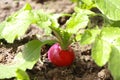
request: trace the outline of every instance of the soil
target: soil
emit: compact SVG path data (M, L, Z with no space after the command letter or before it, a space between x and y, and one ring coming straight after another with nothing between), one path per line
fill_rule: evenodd
M91 57L91 45L83 46L79 45L76 41L76 43L72 45L72 47L74 50L76 57L76 58L71 66L65 67L58 67L50 63L47 58L47 50L48 50L50 46L46 45L43 47L41 55L42 56L41 59L42 63L38 61L32 70L27 70L27 72L29 75L31 80L113 80L113 79L108 69L107 70L107 65L106 65L102 67L98 67L94 62ZM53 13L73 13L73 8L75 5L68 0L1 0L0 3L0 22L2 21L8 16L21 8L27 2L29 2L35 10L36 9L42 9L46 12ZM1 39L0 48L0 63L4 64L8 64L9 63L13 60L15 55L19 52L22 51L24 44L31 40L36 39L35 34L42 34L42 32L40 29L33 25L32 24L26 33L21 40L17 40L12 44L8 44L5 40ZM68 18L63 17L58 20L61 25L63 25ZM7 80L15 80L13 79L4 79Z

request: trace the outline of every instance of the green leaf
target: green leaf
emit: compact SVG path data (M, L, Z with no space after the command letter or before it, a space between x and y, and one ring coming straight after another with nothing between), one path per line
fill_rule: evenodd
M109 19L114 20L120 20L120 13L119 15L120 11L120 0L95 0L97 6L103 14L105 14Z
M85 10L80 10L76 13L73 13L72 17L66 22L66 30L71 33L76 33L76 32L80 30L78 29L85 28L87 26L89 19L87 14L85 14L87 13L83 11Z
M92 57L94 61L95 61L98 66L103 66L104 65L108 62L110 55L111 49L111 45L107 42L104 40L103 41L99 35L97 38L96 36L96 39L92 49Z
M23 35L26 31L32 21L33 20L29 17L33 16L30 11L32 9L30 5L31 4L26 4L22 9L16 12L10 16L6 18L6 20L1 23L0 24L0 38L4 38L7 42L12 43L13 43L14 39Z
M87 4L85 5L89 6L93 4L93 0L83 0L81 1L85 3L83 4Z
M24 52L22 53L18 53L15 57L12 63L7 65L0 64L0 79L8 78L15 77L15 73L18 68L24 70L25 71L27 69L32 69L32 68L36 62L37 62L40 57L40 52L42 44L43 43L37 40L32 40L34 41L31 41L25 45ZM19 61L19 65L18 63Z
M114 40L120 37L119 33L120 35L120 28L118 27L104 27L101 31L100 35L102 36L102 39L110 43L113 43Z
M5 20L4 22L0 23L0 39L4 38L1 36L1 32L2 32L6 23L5 24Z
M1 23L0 24L0 39L3 38L5 38L8 42L12 43L15 38L20 35L24 33L21 32L24 32L24 29L23 31L19 30L19 28L16 29L11 31L11 29L15 28L14 27L14 24L19 25L21 25L19 27L26 25L27 25L28 20L25 22L23 22L25 18L28 18L26 16L27 13L29 13L25 11L27 10L31 10L31 6L28 4L26 4L22 9L17 12L16 12L7 18L6 19L6 20ZM23 14L19 15L19 13L21 13L24 12ZM19 22L17 19L18 17L18 19L21 18ZM18 32L18 33L15 32L19 31ZM26 17L24 18L22 17ZM21 33L19 33L20 31ZM11 32L11 36L10 34Z
M119 37L113 41L112 45L116 46L120 46L120 37Z
M32 69L34 65L39 59L40 57L41 47L46 44L50 43L54 43L55 42L50 40L42 41L42 42L38 40L33 40L31 41L26 44L22 53L21 52L17 54L12 62L12 63L6 65L0 64L0 79L2 79L16 77L16 70L19 69L20 69L24 71L27 69Z
M33 15L29 12L31 11L24 11L20 13L14 18L13 16L13 20L11 16L8 21L8 19L4 22L0 24L4 24L5 22L5 25L4 26L0 26L0 27L4 27L2 30L1 34L2 38L4 38L7 42L12 43L13 43L13 41L17 38L21 36L25 33L29 26L32 22L32 19L29 18Z
M0 79L10 78L15 76L15 73L17 65L16 64L12 65L13 64L9 65L6 65L0 64Z
M95 40L96 36L100 33L100 29L90 29L92 30L89 29L85 31L81 38L81 39L80 43L84 45L93 43Z
M64 29L60 28L52 27L51 28L55 35L57 39L57 40L60 44L63 50L66 50L70 44L71 44L73 40L73 36L72 33L70 33Z
M38 40L35 40L31 41L26 44L22 53L22 55L16 56L15 61L16 59L16 61L20 59L19 63L20 65L20 60L22 62L20 66L19 65L19 69L25 70L28 69L32 69L35 63L39 60L40 56L40 51L43 44L43 42L41 42Z
M108 69L109 69L114 79L115 80L119 80L120 78L120 73L119 69L120 65L119 63L120 59L120 45L118 46L112 46L112 49L109 61L108 65Z
M16 74L17 80L30 80L30 79L27 73L24 71L20 69L17 69Z
M82 2L81 7L83 9L90 9L94 7L96 7L93 1L94 0L81 0L81 4Z
M51 24L52 22L51 26L55 27L59 27L58 18L65 15L63 14L53 14L50 16Z
M52 16L52 15L45 13L41 10L30 10L32 9L30 5L28 4L26 4L23 8L10 16L6 18L6 20L1 23L0 24L0 39L3 38L9 43L13 43L16 38L19 38L24 35L28 28L30 24L36 24L41 28L43 28L45 32L44 35L47 35L51 33L51 29L48 27L54 24L54 26L58 26L57 23L58 22L54 22L55 20Z
M76 41L80 41L82 37L82 34L76 34L75 39Z
M74 9L76 13L84 14L88 16L89 15L97 15L95 13L91 11L86 9L82 9L78 7L75 7Z
M34 15L37 15L35 17L36 21L35 24L41 28L45 29L44 30L44 32L47 36L48 35L51 33L51 29L48 27L51 26L52 23L50 17L51 15L46 13L41 10L33 10Z
M30 4L28 3L24 4L26 5L20 10L32 10L32 8Z
M120 21L110 21L110 25L114 27L120 27Z

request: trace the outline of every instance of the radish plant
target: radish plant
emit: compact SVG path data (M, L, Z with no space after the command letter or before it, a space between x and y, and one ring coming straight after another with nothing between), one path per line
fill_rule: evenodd
M54 64L58 66L70 66L68 65L72 64L73 61L75 57L74 51L73 50L70 46L73 41L73 35L70 33L69 33L66 31L59 28L51 27L51 28L53 31L57 39L57 43L56 43L52 46L51 47L48 51L48 59Z
M91 27L91 25L88 25L88 27L84 32L81 37L80 42L80 44L86 45L88 44L92 44L92 55L91 55L93 59L99 67L100 66L104 66L107 62L108 64L108 68L110 71L114 79L115 80L119 80L120 78L119 65L120 67L119 61L120 55L119 57L120 53L120 40L119 42L120 38L120 14L119 16L120 8L120 1L118 0L113 1L111 0L72 0L78 3L82 2L81 6L77 6L82 9L88 10L90 9L87 4L91 3L95 3L91 6L89 7L93 8L95 7L101 12L99 13L94 13L96 14L92 16L101 16L103 19L102 27L100 27L97 25L96 24L95 28ZM83 7L83 5L86 5L86 7Z
M52 30L48 27L52 25L53 26L58 27L58 25L57 21L53 15L55 14L49 14L45 13L41 10L32 10L32 7L27 3L22 9L7 17L4 21L0 23L0 39L4 39L9 43L13 43L15 39L21 39L21 38L25 33L29 27L30 24L35 24L40 27L44 29L44 34L40 36L43 37L46 35L48 35L52 36L50 34ZM29 78L25 71L28 69L32 69L35 63L39 60L40 56L41 49L43 45L48 44L52 44L56 41L52 40L46 40L42 38L42 40L41 41L37 40L33 40L28 42L24 47L23 52L21 52L17 53L17 54L13 60L10 64L0 64L0 79L4 79L8 78L17 77L18 80L25 79L25 80L29 80ZM19 61L19 65L18 63Z

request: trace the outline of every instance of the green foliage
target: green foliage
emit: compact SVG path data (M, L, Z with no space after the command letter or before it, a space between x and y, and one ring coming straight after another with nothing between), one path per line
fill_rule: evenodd
M105 14L105 17L106 15L109 19L113 20L117 20L115 21L120 20L120 13L119 15L120 11L120 0L113 0L115 1L111 0L95 0L95 2L100 11L104 14Z
M108 63L109 69L115 80L119 80L120 78L119 65L120 67L119 61L120 55L119 57L120 49L120 13L119 15L120 7L120 0L114 0L116 1L110 0L73 0L74 3L75 1L78 5L77 6L82 9L87 9L87 10L93 8L93 7L97 7L102 13L96 13L92 15L98 15L102 17L104 22L102 28L99 28L99 26L97 25L94 26L98 26L97 30L96 28L89 29L89 28L83 32L83 33L75 38L80 40L80 44L84 44L84 45L88 44L92 44L92 57L94 61L95 61L98 66L103 66L107 63ZM74 32L77 31L80 26L76 28L75 24L74 26L73 24L72 27L67 27L72 29L70 30ZM78 17L74 19L73 23L76 24L75 19L79 20L78 19ZM80 24L83 23L78 21L79 25ZM82 17L79 19L84 20ZM74 11L78 11L80 10L78 9ZM82 11L84 14L85 10ZM86 12L87 14L91 12ZM77 14L78 16L79 12ZM75 14L76 13L72 14L75 15ZM72 22L73 21L69 22L72 23ZM84 16L86 15L81 15ZM88 20L89 22L89 17ZM106 26L107 23L107 28ZM87 26L86 24L85 26ZM75 30L74 28L75 26ZM84 26L83 28L85 28ZM77 34L78 36L78 33Z
M74 36L75 34L75 38L78 42L81 38L80 32L81 34L80 30L86 28L87 25L89 21L89 17L90 15L94 15L94 12L93 12L89 10L81 9L77 7L76 6L74 10L76 11L72 14L72 15L68 21L67 19L66 26L65 30L68 32L73 34Z
M113 74L114 80L119 80L120 78L120 73L119 69L120 65L119 63L120 57L120 46L119 44L119 46L112 46L112 49L109 62L108 64L108 68L111 72L112 76ZM120 44L120 41L119 43Z
M0 79L10 78L15 76L16 67L18 67L16 64L12 65L4 65L0 64Z
M15 13L7 18L6 19L6 20L1 23L0 24L0 28L1 26L0 31L0 38L4 38L6 40L10 43L12 43L16 37L22 36L25 32L29 26L31 22L32 18L30 21L31 14L32 15L30 11L31 9L29 4L25 4L27 5L19 11Z
M37 25L39 27L44 29L44 31L45 35L49 35L51 33L51 29L48 27L51 26L52 22L50 18L51 15L49 14L47 14L40 10L34 10L32 11L34 18L35 16L35 21L33 23ZM31 18L33 18L32 15Z
M79 11L76 7L76 13L73 13L71 18L66 22L66 29L67 31L75 34L78 30L86 27L89 21L88 15L89 14L84 11L85 10L79 9Z
M81 39L80 43L84 45L87 44L92 44L95 40L96 36L100 33L100 29L89 29L85 31L84 34L83 33Z
M90 9L95 6L94 3L94 1L92 0L70 0L78 5L76 6L79 7L83 9Z
M111 26L116 27L120 27L119 23L120 25L120 21L111 21L109 22Z
M94 44L92 50L92 58L94 59L98 66L102 66L106 64L108 62L110 55L111 50L111 46L107 41L103 40L102 40L100 36L97 36Z
M110 43L114 43L112 42L120 37L119 33L120 35L120 28L118 27L112 27L108 26L110 27L106 27L102 29L100 35L102 36L102 40L103 39Z
M0 39L4 38L8 43L13 43L15 39L20 37L24 35L28 28L30 24L35 24L39 26L39 27L44 29L45 31L45 35L50 35L51 31L52 30L48 27L51 26L58 27L58 24L55 15L47 14L45 13L41 10L32 10L31 6L28 4L26 4L22 9L16 12L10 16L5 19L5 21L1 22L0 25ZM38 60L40 57L40 52L41 48L44 44L53 43L54 43L54 40L46 40L42 41L35 40L31 41L26 44L22 53L21 52L17 54L12 62L13 63L2 65L4 64L0 64L0 79L2 79L14 77L16 76L18 80L21 78L25 78L25 80L30 80L28 78L26 79L24 76L22 77L23 73L24 74L27 76L25 72L27 68L28 69L32 69L34 65ZM19 65L18 63L19 61ZM17 69L17 73L16 71ZM21 70L18 70L19 69Z
M21 52L17 54L12 62L12 63L6 65L0 64L0 79L9 78L17 76L16 75L16 69L17 71L19 69L23 71L26 71L26 69L32 69L35 63L39 60L40 56L41 48L42 46L49 43L53 43L54 41L47 40L42 42L38 40L33 40L31 41L26 44L22 53ZM17 74L21 74L19 73L17 73Z
M17 69L16 74L17 80L30 80L30 79L27 73L24 71L20 69Z
M108 26L110 27L105 27L100 30L101 29L89 29L85 31L81 38L81 44L89 44L93 43L92 53L92 57L96 63L100 66L102 66L106 64L109 60L110 55L111 51L111 45L118 45L118 43L114 42L120 38L120 28L116 27L112 27Z
M32 69L33 65L39 60L40 56L40 54L38 54L42 51L40 51L43 44L43 42L41 42L38 40L34 40L32 41L31 41L26 44L22 53L22 56L17 56L19 57L15 56L18 57L15 59L19 59L19 58L22 60L19 60L23 63L24 61L24 64L22 64L20 65L20 69L25 70L27 68L28 69Z
M66 26L64 29L57 27L52 26L54 27L50 27L51 29L54 33L57 39L57 40L60 44L62 48L63 49L67 49L68 47L74 40L76 37L77 42L79 39L80 41L79 30L85 28L87 25L89 21L89 15L93 15L94 13L89 10L84 10L77 7L75 7L75 11L72 15L68 21L67 19Z
M11 16L11 20L8 21L8 18L5 22L1 23L0 28L1 27L5 27L3 28L2 29L0 34L1 36L1 38L3 38L7 40L7 42L12 43L13 43L14 39L21 36L25 33L29 26L31 22L32 21L28 20L28 17L32 16L27 14L29 14L29 11L23 11L25 12L21 12L21 14L15 17L15 18L14 20ZM21 19L21 16L25 16L23 17ZM2 26L1 25L5 24L6 25Z
M24 52L21 53L21 52L16 55L12 63L6 65L0 64L0 79L8 78L15 77L16 71L18 68L24 71L27 69L32 69L32 68L34 65L38 60L40 56L39 52L40 54L41 45L42 47L42 42L41 42L37 40L34 40L30 42L25 45ZM32 57L35 56L37 57ZM19 61L19 65L18 63Z
M28 29L30 24L35 24L39 26L40 28L44 28L45 34L45 35L49 35L51 33L51 29L48 27L54 24L54 26L58 26L57 23L56 23L54 18L50 16L54 16L52 15L44 13L42 10L32 10L30 5L28 4L26 4L22 9L8 17L9 18L5 18L7 19L1 23L0 24L0 39L3 38L9 43L13 43L16 38L19 38L24 35L27 30Z
M20 10L7 18L1 23L0 24L0 39L4 38L8 43L13 43L15 39L20 37L25 34L30 24L35 24L41 28L45 31L45 35L49 35L53 31L58 41L63 49L67 49L67 48L74 40L75 39L76 41L80 41L80 44L85 44L83 45L92 44L92 54L91 56L98 66L103 66L107 63L108 63L108 67L112 74L115 80L119 80L120 76L119 68L120 64L119 65L120 51L120 13L119 15L120 9L120 0L74 0L70 0L79 4L76 8L75 6L75 11L70 18L66 23L66 27L64 29L60 28L58 23L57 22L58 17L62 16L61 15L53 14L47 14L40 10L32 10L31 5L27 4ZM53 42L55 41L47 40L43 41L33 40L25 45L25 47L22 53L21 52L16 55L12 63L6 65L0 64L0 79L15 77L19 79L24 79L29 80L28 75L25 73L26 69L32 69L34 65L38 60L40 56L40 50L43 45L49 43ZM89 17L94 17L94 15L98 15L102 17L104 22L102 27L97 26L96 24L94 25L99 27L95 28L87 28L89 22L91 22ZM103 13L95 13L89 10L90 9L94 7L96 7ZM82 29L86 30L84 32L80 32L81 30ZM107 24L107 26L103 25ZM19 62L19 64L16 63ZM107 20L109 21L104 21Z
M89 6L93 4L93 0L82 0L85 4Z
M116 45L116 43L114 41L118 39L120 36L119 37L120 32L120 28L116 27L104 27L104 28L100 30L98 29L90 29L85 31L81 38L81 44L89 44L93 43L92 53L92 57L99 66L103 66L104 65L108 62L111 51L111 45L114 45L112 44Z
M57 39L57 40L60 44L63 50L64 48L66 50L71 43L72 43L73 39L73 34L69 32L68 32L64 29L52 27L51 28L55 35Z

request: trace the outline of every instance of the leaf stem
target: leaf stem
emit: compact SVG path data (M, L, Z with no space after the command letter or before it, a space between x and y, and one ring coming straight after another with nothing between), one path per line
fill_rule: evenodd
M60 28L50 27L52 30L54 34L57 39L57 41L60 45L63 50L67 50L70 44L72 43L73 39L73 34L70 33Z

